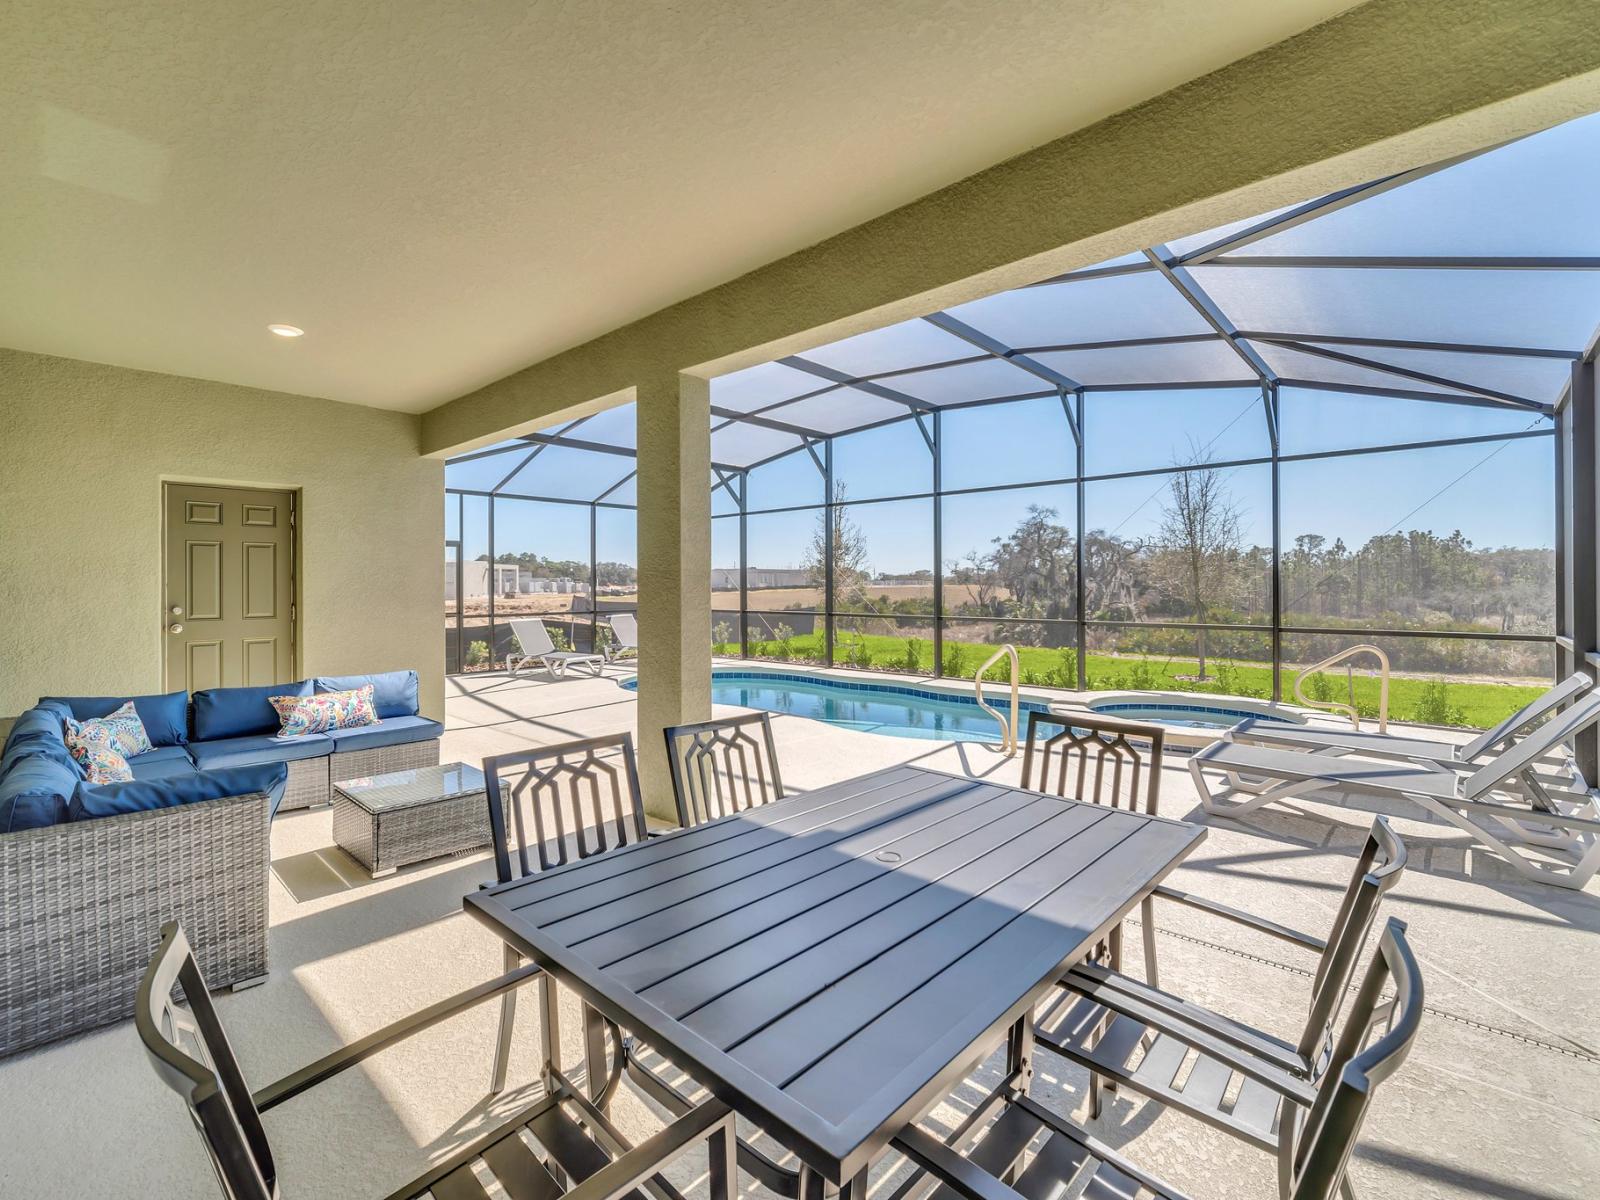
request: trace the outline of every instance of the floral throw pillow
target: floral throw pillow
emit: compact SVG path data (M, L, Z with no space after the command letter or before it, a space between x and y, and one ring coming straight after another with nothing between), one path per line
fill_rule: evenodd
M317 695L268 697L280 717L279 737L297 736L326 732L333 729L365 726L379 723L374 704L374 686L369 684L351 691L321 693Z
M92 785L130 781L133 775L125 756L118 748L116 734L103 718L80 723L70 721L65 734L65 741L73 757L84 769L87 781Z
M148 752L153 748L145 727L131 699L105 717L97 718L74 724L86 737L95 738L104 734L108 736L114 749L126 759Z

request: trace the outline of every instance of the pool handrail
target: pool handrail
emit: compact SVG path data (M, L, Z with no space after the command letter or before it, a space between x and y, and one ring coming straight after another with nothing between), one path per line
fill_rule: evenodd
M978 706L996 720L1000 727L1002 735L1002 749L1005 757L1013 757L1017 751L1020 710L1019 685L1020 666L1018 652L1013 644L1005 644L995 651L977 670L974 677L975 694ZM983 690L983 677L988 668L1007 655L1010 660L1010 723L986 701Z
M1362 643L1344 649L1301 671L1296 678L1293 690L1294 698L1304 706L1342 713L1350 719L1355 730L1360 731L1360 715L1354 703L1353 688L1353 673L1347 660L1363 653L1370 653L1378 659L1380 664L1380 692L1378 718L1378 732L1387 733L1390 668L1390 661L1383 648L1369 643ZM1313 700L1305 696L1302 690L1303 684L1316 673L1341 662L1346 662L1349 703Z

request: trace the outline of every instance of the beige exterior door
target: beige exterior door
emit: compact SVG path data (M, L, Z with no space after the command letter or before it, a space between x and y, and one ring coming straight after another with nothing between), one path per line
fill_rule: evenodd
M166 687L193 691L220 686L249 686L288 681L293 674L295 621L293 577L294 510L292 493L168 483L165 487L165 540L163 633Z

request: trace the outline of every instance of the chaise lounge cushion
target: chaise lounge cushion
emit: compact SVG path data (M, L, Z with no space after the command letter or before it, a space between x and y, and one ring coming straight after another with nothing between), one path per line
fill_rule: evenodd
M374 689L374 705L379 718L386 721L392 717L417 715L419 707L419 688L417 671L412 670L331 677L317 677L314 682L316 692L354 691L370 683Z
M195 773L186 778L168 778L157 781L134 781L96 786L83 783L74 792L69 807L70 820L76 821L177 806L259 792L268 794L270 807L274 812L286 786L287 766L277 764Z
M172 778L182 778L195 774L197 769L187 750L179 745L157 748L127 760L135 780L143 781Z
M156 747L184 744L188 739L187 721L188 695L185 691L131 697L152 745ZM108 716L128 701L129 697L46 697L38 702L39 706L54 708L80 722Z
M196 765L202 772L272 763L277 763L328 756L334 747L327 734L314 734L288 738L257 734L253 735L192 743L190 749Z
M308 679L296 682L258 687L237 687L208 689L195 693L193 699L193 740L198 742L240 738L244 736L276 733L279 727L279 717L269 698L273 696L308 696L312 694L312 682Z
M379 724L362 727L330 730L326 736L333 741L335 754L436 739L441 737L444 729L440 723L421 716L409 715L383 719Z

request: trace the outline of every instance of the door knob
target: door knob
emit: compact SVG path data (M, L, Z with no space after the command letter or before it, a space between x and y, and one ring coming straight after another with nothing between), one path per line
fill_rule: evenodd
M185 628L180 622L174 622L168 625L167 630L171 634L181 634Z

